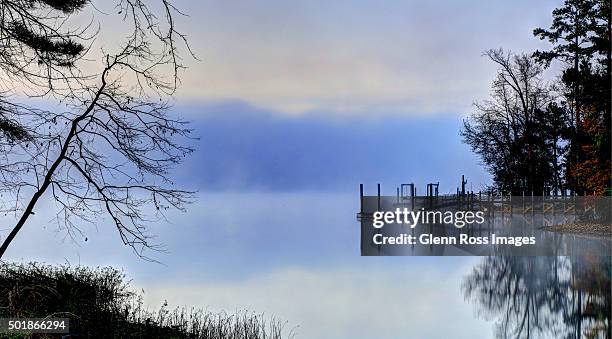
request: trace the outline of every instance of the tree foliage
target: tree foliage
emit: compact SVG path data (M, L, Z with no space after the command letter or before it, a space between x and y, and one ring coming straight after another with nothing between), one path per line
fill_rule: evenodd
M533 35L552 44L551 50L535 51L530 58L526 55L518 56L504 55L499 51L490 51L485 54L500 67L492 88L491 99L476 105L476 111L465 121L462 133L465 142L479 155L492 174L497 188L505 192L519 193L524 192L542 193L571 191L580 194L603 194L612 187L610 136L612 129L611 123L610 24L610 2L599 0L566 0L562 6L553 11L553 20L549 29L539 28L534 30ZM543 84L541 80L543 73L554 62L560 62L561 74L553 84Z
M549 29L536 28L533 35L552 43L552 49L547 51L535 51L534 58L548 67L552 61L560 61L562 65L560 85L564 99L561 104L573 113L571 125L573 134L568 137L570 148L567 157L567 185L577 192L595 192L602 195L606 187L611 188L611 162L610 135L612 128L610 121L611 111L611 75L610 71L611 53L610 29L611 21L610 2L606 0L566 0L562 6L553 11L553 21Z

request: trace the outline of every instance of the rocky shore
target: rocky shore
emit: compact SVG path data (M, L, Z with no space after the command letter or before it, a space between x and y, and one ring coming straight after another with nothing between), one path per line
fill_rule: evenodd
M607 224L595 222L577 222L571 223L543 227L544 230L562 233L568 233L586 235L602 237L612 238L612 224Z

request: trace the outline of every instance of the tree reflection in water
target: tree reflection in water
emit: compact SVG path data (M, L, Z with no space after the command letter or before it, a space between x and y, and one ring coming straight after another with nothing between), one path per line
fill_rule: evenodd
M475 304L479 315L486 319L495 321L495 336L502 338L611 338L611 257L487 257L466 276L462 288L465 298Z

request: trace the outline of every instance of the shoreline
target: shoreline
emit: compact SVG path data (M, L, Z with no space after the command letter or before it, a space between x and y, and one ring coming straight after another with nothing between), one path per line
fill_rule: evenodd
M574 222L576 223L571 223L555 225L551 226L544 226L539 229L547 231L565 234L579 235L586 236L590 236L607 239L612 239L612 225L595 222Z

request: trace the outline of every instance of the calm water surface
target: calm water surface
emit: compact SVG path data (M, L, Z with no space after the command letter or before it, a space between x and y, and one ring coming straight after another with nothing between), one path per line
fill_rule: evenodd
M145 300L152 307L157 307L166 299L172 305L193 305L211 310L231 312L247 309L277 317L287 322L286 328L295 330L296 338L604 338L610 338L610 257L360 257L360 227L354 216L359 207L355 193L242 193L202 194L190 213L171 216L172 224L158 223L151 230L165 246L167 253L156 255L164 265L141 262L131 252L120 245L112 228L101 226L84 230L89 242L68 243L50 227L42 228L48 220L39 212L33 224L19 238L9 259L45 261L51 263L75 263L121 267L133 281L133 286L145 289Z

